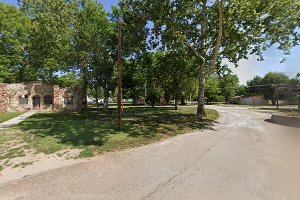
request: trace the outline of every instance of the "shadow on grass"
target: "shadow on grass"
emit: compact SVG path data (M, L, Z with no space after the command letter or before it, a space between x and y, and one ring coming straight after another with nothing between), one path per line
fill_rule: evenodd
M123 125L121 130L118 130L117 125L117 109L110 109L105 112L101 109L98 117L96 117L96 108L91 107L80 113L69 113L65 112L57 113L40 113L32 116L17 126L16 128L27 132L34 135L35 138L50 138L55 140L55 142L65 145L77 146L88 146L92 145L97 146L102 146L109 142L114 141L119 144L124 140L133 140L135 139L142 143L151 140L165 136L172 136L196 129L208 128L213 123L214 119L206 119L201 122L195 114L195 108L187 108L190 110L184 110L175 111L172 107L157 108L131 107L126 109L123 115ZM30 140L30 136L26 139Z

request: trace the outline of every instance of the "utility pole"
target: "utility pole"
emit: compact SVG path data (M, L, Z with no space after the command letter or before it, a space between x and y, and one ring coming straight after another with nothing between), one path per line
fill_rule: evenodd
M121 128L122 124L122 30L121 30L124 23L124 21L122 17L119 17L118 22L118 128Z

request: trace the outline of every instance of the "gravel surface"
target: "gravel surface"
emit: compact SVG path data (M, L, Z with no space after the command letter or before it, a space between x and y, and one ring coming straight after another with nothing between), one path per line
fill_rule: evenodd
M62 168L50 170L0 185L0 199L61 199L136 200L145 199L178 200L203 199L207 200L276 199L300 199L296 192L298 188L284 187L292 184L297 187L298 169L299 149L300 133L299 129L286 127L273 124L265 120L270 118L270 114L251 111L245 108L209 106L219 111L221 116L218 123L212 129L179 136L165 141L121 152L109 153L86 162Z

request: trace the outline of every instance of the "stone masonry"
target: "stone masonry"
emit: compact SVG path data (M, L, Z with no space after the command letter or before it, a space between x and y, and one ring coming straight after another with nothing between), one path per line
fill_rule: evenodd
M11 84L1 83L0 86L0 113L7 112L15 112L20 111L22 112L31 110L48 111L62 111L66 110L71 111L80 111L82 107L79 103L78 105L79 100L78 89L74 88L61 88L57 85L54 86L45 84L41 82L30 82L28 83L15 83Z

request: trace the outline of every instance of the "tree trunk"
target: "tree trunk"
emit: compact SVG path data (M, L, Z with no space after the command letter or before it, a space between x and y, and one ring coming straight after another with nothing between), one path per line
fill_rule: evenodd
M108 111L109 99L109 92L108 85L106 82L103 87L104 97L104 104L103 105L104 111Z
M166 94L165 92L165 97L166 105L170 105L170 97L167 92Z
M200 64L200 69L199 82L198 99L197 115L201 117L202 120L204 116L205 117L206 117L205 106L205 74L205 64L204 62Z
M271 99L271 102L274 107L276 104L276 100L275 99Z
M83 83L82 90L83 88L81 99L82 103L82 107L83 109L87 107L87 94L88 80L88 76L87 61L86 56L83 56L81 60L80 61L80 65L82 72Z
M95 83L95 87L94 85L95 90L95 94L96 96L95 97L96 101L97 111L96 118L98 118L99 114L99 108L98 95L99 97L98 90L98 83Z
M178 98L176 96L175 101L175 110L178 110Z
M203 119L203 116L206 116L205 109L204 93L205 87L205 73L206 61L204 57L202 56L200 56L201 62L200 60L199 73L199 83L198 94L198 98L197 115L200 116L201 120ZM202 17L200 25L201 25L201 35L202 37L200 41L200 55L204 55L205 38L207 25L206 18L207 4L207 0L204 0L202 6Z
M182 96L180 100L181 102L180 101L181 105L186 105L185 98L183 97Z
M136 95L133 96L133 100L132 104L137 105L138 101L138 96ZM145 101L146 101L146 100L145 99Z
M200 65L199 83L198 100L198 104L197 113L203 120L203 116L206 116L205 109L205 100L204 96L205 90L205 83L206 73L205 60L202 56L201 58L202 62ZM214 51L212 63L211 68L208 72L209 75L215 72L216 68L217 58L218 58L219 50L221 43L223 27L223 12L224 0L219 0L218 2L219 18L219 27L217 41ZM205 22L206 16L206 8L207 0L203 1L202 11L203 19L201 22L201 35L203 39L200 42L200 54L204 55L204 47L205 41L204 37L206 34L206 20Z

